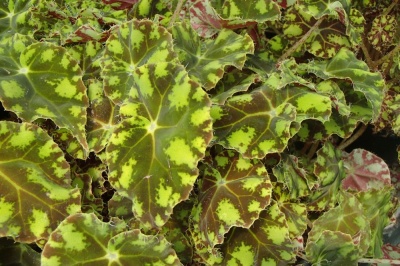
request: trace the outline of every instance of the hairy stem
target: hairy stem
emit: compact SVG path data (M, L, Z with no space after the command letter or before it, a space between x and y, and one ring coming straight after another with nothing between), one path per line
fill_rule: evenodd
M376 259L362 258L358 260L358 263L377 263L381 264L396 265L400 265L400 260L384 259Z
M365 44L365 41L363 37L360 45L363 52L368 66L372 69L372 67L374 64L374 63L371 58L368 50Z
M168 26L169 28L172 27L175 22L176 18L178 17L183 5L185 1L186 0L178 0L178 2L175 10L169 22Z
M305 35L290 48L276 61L281 62L287 58L301 46L308 38L314 30L316 30L323 21L325 18L325 16L323 16L313 25Z
M367 128L367 125L365 124L361 124L361 125L355 132L352 136L348 138L343 140L337 148L343 150L350 145L356 140L364 133Z
M394 0L390 6L381 14L384 15L388 15L391 11L397 4L398 0Z

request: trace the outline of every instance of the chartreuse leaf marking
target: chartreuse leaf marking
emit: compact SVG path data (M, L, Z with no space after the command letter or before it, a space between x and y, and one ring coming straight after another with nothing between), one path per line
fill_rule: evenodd
M230 30L224 29L220 31L216 39L208 39L201 41L194 30L187 24L176 24L172 29L175 47L179 55L179 59L186 67L191 78L198 82L207 90L212 89L222 77L224 73L224 67L230 65L234 66L239 69L242 68L246 59L246 54L252 54L254 51L254 45L252 40L249 35L242 36L237 34Z
M365 256L372 256L370 257L380 258L383 254L382 250L383 240L383 235L384 229L389 223L389 214L394 204L391 201L391 194L394 189L387 186L381 189L373 189L366 191L362 191L354 195L360 202L364 210L364 214L369 222L371 229L371 240L369 248Z
M293 250L293 245L289 237L288 226L284 215L279 209L278 204L273 203L265 210L261 212L260 217L249 229L236 227L230 231L221 249L224 256L222 265L284 265L294 261L295 257Z
M114 265L179 265L179 260L171 246L162 236L150 236L142 234L138 229L129 231L125 231L126 225L122 220L115 219L107 223L102 222L93 214L75 214L64 220L51 235L42 252L41 261L43 266L72 265Z
M335 206L338 200L338 192L342 181L345 175L345 171L343 163L341 159L342 155L340 150L336 149L328 140L321 149L317 153L317 159L314 165L314 174L318 177L319 181L319 185L317 189L309 196L309 201L307 206L309 210L323 210Z
M319 62L315 61L308 63L305 67L308 71L313 73L319 77L325 79L333 78L340 79L350 79L354 86L354 91L360 92L364 95L371 107L369 108L372 112L372 120L377 120L382 103L384 94L385 82L380 73L374 73L370 71L366 63L356 58L353 52L343 47L333 58L327 61L321 61Z
M205 167L202 183L200 187L199 202L193 209L193 227L192 234L196 240L196 244L211 249L217 244L221 244L224 240L224 236L232 226L237 226L249 228L258 217L261 211L269 204L272 186L265 168L263 164L257 159L246 159L236 152L232 151L224 151L216 156L213 163L207 164Z
M350 43L346 34L346 27L340 20L327 18L318 26L318 30L313 31L306 41L304 47L311 53L319 57L327 58L331 58L343 47L350 47ZM298 41L304 34L308 32L317 21L316 19L305 10L301 9L298 5L293 8L289 9L285 17L285 22L283 26L284 30L283 33L292 42Z
M0 121L0 180L2 185L0 189L0 210L1 214L0 221L0 237L9 236L19 241L29 243L42 239L47 239L58 223L70 214L80 211L80 194L77 188L73 189L70 185L70 173L69 166L65 159L62 151L43 130L34 125L26 123L19 124L5 121Z
M238 24L243 24L247 22L256 22L261 23L267 21L273 21L278 19L280 15L280 8L277 3L271 0L258 0L251 2L244 0L228 0L223 2L221 16L224 18L230 20L227 25Z
M161 227L168 219L174 206L187 198L197 177L198 172L197 163L204 155L205 150L211 139L212 135L210 109L211 102L206 94L199 85L191 80L182 66L171 63L145 64L136 69L132 75L133 83L128 104L121 107L121 112L126 115L131 116L118 125L112 135L107 148L107 159L110 171L109 180L122 196L130 198L133 203L133 213L145 227Z
M312 248L307 246L313 246L318 240L324 232L329 231L333 232L337 231L341 233L346 234L352 238L355 245L356 250L358 250L358 257L363 256L367 251L370 245L371 235L370 225L369 221L365 215L362 206L355 196L345 192L341 194L341 201L338 206L322 214L316 221L314 221L312 230L308 233L308 241L306 250ZM330 243L325 243L327 249L330 245Z
M86 128L87 130L87 138L90 151L94 151L96 154L103 150L106 146L114 128L118 121L119 108L108 98L104 95L102 82L98 80L90 80L88 87L88 95L90 103L91 110L88 114L88 119Z
M305 250L307 255L308 260L314 264L319 265L358 265L357 261L360 257L359 253L353 239L352 239L351 235L338 231L330 231L326 230L321 233L319 237L313 241L308 242Z
M6 109L16 112L19 117L28 121L32 121L38 118L48 118L53 120L58 127L69 129L79 142L83 148L87 153L88 147L85 134L86 114L86 109L88 106L88 101L86 93L86 88L82 81L82 72L76 61L67 53L65 49L50 43L34 43L25 47L24 46L31 41L24 39L21 35L9 40L3 47L3 54L0 50L0 67L9 74L0 77L0 99Z
M33 34L35 24L30 17L31 15L30 8L37 4L37 0L9 0L7 1L0 1L0 37L11 36L16 33L26 34L28 33Z
M300 122L306 119L317 119L323 121L329 118L331 111L331 105L329 97L317 94L304 87L290 85L280 89L274 89L271 83L264 86L247 94L235 96L226 101L225 105L221 106L213 106L211 113L215 121L214 124L216 142L227 148L234 148L248 158L262 158L269 153L280 152L285 148L290 137L290 126L293 121Z
M128 98L128 94L134 82L132 76L136 68L147 63L170 62L174 61L176 55L173 50L172 38L170 33L164 28L148 20L131 20L114 28L113 32L106 43L104 58L101 65L102 69L102 76L104 80L104 89L107 96L116 104L121 104L124 99Z
M318 0L304 0L298 5L300 9L318 19L319 18L325 15L328 15L339 19L343 24L347 25L348 21L348 14L350 14L350 10L351 0L328 0L324 1Z

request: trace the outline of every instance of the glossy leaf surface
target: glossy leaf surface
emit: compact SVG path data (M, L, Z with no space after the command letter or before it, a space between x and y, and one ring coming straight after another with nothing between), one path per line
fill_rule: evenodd
M166 29L148 20L132 20L122 24L114 29L112 34L106 43L104 58L102 62L102 76L104 80L104 90L107 96L116 104L121 104L124 99L128 98L129 92L134 85L133 74L137 67L147 63L169 62L174 61L175 53L173 52L171 36Z
M269 204L272 186L265 168L259 160L254 159L252 160L244 158L236 152L232 151L224 151L216 156L212 163L205 165L202 183L200 187L199 202L194 208L192 212L193 218L193 227L192 234L196 240L206 247L213 248L216 244L220 244L224 241L224 236L232 226L249 228L258 217L261 211Z
M125 231L125 223L118 220L105 223L97 219L95 215L91 214L74 214L63 221L51 235L50 239L46 244L42 253L42 265L54 266L59 265L73 265L77 264L84 265L107 265L112 264L127 265L131 264L166 265L177 265L179 261L169 243L162 237L150 236L142 234L138 229L129 231Z
M88 99L86 93L86 88L82 81L82 72L76 61L67 53L66 49L50 43L34 43L30 45L19 36L15 36L1 45L0 54L1 59L0 66L5 74L0 77L0 98L6 108L16 113L22 118L30 122L38 118L45 118L52 119L58 127L66 128L71 131L85 150L86 152L88 149L85 133L86 115L86 109L88 106Z
M130 102L121 108L121 113L134 116L125 120L117 126L112 135L107 150L107 159L110 171L109 180L121 195L128 197L133 201L133 213L145 227L161 227L168 219L174 206L187 198L197 177L198 172L197 163L204 155L205 150L212 136L210 113L210 101L199 85L191 80L182 66L170 63L146 64L138 69L133 73L134 85L130 91Z

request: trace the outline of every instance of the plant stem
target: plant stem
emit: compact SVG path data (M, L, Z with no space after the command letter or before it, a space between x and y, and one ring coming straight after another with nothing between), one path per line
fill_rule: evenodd
M382 13L383 16L388 15L391 11L396 5L398 1L399 0L394 0L390 6Z
M374 64L374 63L371 58L367 48L365 45L365 41L363 37L360 45L365 57L366 61L367 61L367 65L372 69L372 68Z
M399 52L400 50L400 43L398 43L396 47L387 54L378 60L374 61L371 66L374 67L381 65L383 63L389 59L392 59L395 53Z
M356 140L364 133L367 128L367 125L365 124L361 124L361 128L360 126L352 136L348 138L343 140L339 145L337 148L343 150L350 145Z
M279 64L279 62L281 62L287 58L294 52L298 49L297 48L301 46L308 38L314 30L316 30L325 18L325 16L323 16L311 27L305 35L290 48L277 60Z
M172 27L177 17L178 17L183 5L185 1L186 0L178 0L178 2L175 10L168 24L169 29L171 27Z
M400 265L400 260L388 259L376 259L362 258L358 260L358 263L377 263L393 265Z
M308 159L312 159L319 146L319 143L321 142L317 141L315 142L314 142L308 152L307 157Z

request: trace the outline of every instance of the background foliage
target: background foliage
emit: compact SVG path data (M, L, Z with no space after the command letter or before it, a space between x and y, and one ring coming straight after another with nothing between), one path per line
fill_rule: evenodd
M73 1L69 0L8 0L0 2L0 99L2 110L0 122L0 250L1 264L42 265L286 265L290 264L355 265L360 262L373 263L397 263L400 259L398 198L400 194L399 156L400 110L400 6L397 1L303 0L299 1L279 0L178 0L174 1L134 0Z

